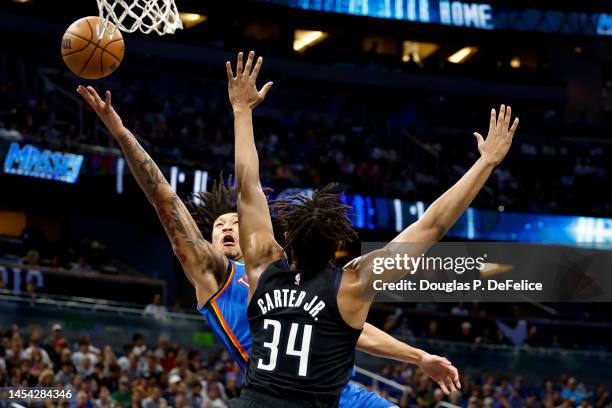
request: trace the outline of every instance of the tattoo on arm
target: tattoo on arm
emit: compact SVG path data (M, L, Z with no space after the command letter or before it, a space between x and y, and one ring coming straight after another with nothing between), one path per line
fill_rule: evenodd
M213 258L207 250L208 243L204 240L198 228L184 204L172 189L159 168L138 142L132 133L128 132L120 141L120 145L130 168L136 180L148 199L155 208L163 226L171 242L176 256L183 265L190 261L196 260L198 264L198 271L205 273L212 270L217 276L218 271ZM193 278L187 273L188 278L193 285Z
M175 232L178 232L183 238L188 246L190 246L198 253L197 258L200 262L198 266L198 271L205 273L211 270L219 282L222 277L222 272L216 263L212 256L207 256L206 246L209 245L202 235L199 229L191 218L186 208L180 199L175 195L170 200L171 213L175 228Z
M159 202L159 198L154 195L160 185L169 185L158 167L138 142L132 133L128 132L120 141L120 145L130 168L140 186L149 200L153 203Z

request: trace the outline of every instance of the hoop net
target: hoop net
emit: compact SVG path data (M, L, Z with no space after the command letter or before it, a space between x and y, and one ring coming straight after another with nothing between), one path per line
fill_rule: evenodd
M172 34L178 29L182 29L183 25L181 20L174 0L97 0L99 11L99 16L102 23L97 28L100 39L106 32L111 38L116 27L125 32L134 32L138 30L146 34L148 34L154 31L159 35ZM114 24L108 24L109 21Z

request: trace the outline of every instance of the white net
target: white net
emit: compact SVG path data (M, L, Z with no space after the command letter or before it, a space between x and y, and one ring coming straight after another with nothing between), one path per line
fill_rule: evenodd
M138 30L146 34L148 34L154 31L159 35L172 34L178 29L182 29L183 25L181 20L174 0L97 0L99 11L99 16L102 22L98 30L99 38L105 33L112 37L112 31L117 28L125 32L134 32ZM110 20L115 26L107 24Z

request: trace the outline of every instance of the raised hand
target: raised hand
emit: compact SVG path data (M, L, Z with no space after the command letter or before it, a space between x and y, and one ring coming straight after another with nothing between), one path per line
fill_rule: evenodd
M450 361L445 358L434 355L428 355L420 362L419 366L424 373L426 375L438 384L444 393L448 395L451 392L461 388L461 385L459 379L458 370L452 365Z
M243 52L239 53L237 58L236 75L233 74L231 63L227 60L226 65L228 80L228 89L230 101L234 110L247 109L253 109L264 100L273 83L271 82L266 83L258 92L256 82L263 60L261 56L257 59L255 66L253 68L253 62L255 54L252 50L248 56L246 64L243 69Z
M489 164L498 165L504 159L511 145L514 135L519 123L519 119L515 118L510 128L511 112L511 106L506 107L502 104L499 111L499 115L496 115L495 109L491 110L489 130L486 140L478 132L473 132L478 142L478 148L482 158L486 160Z
M82 86L78 86L77 91L94 110L98 116L100 118L107 128L115 138L119 137L124 131L124 127L121 119L112 106L111 101L111 95L110 91L106 91L105 97L105 101L102 100L94 88L90 86L86 87Z

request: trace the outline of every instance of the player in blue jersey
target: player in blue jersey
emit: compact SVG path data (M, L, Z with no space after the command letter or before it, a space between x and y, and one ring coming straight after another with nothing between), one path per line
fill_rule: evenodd
M211 191L200 195L203 204L192 207L193 217L185 204L176 194L155 163L138 142L136 138L123 124L111 103L111 95L108 90L103 101L92 87L79 86L77 90L102 120L121 148L134 177L150 203L156 211L187 277L195 289L198 309L206 318L212 329L243 370L248 358L251 342L246 310L248 302L248 286L241 249L238 240L238 218L235 191L219 181ZM373 326L366 324L357 345L358 349L371 354L417 365L447 393L460 387L457 370L448 360L425 352L402 343ZM349 383L342 395L341 407L381 408L395 406L381 397Z

